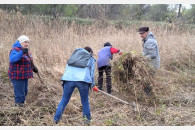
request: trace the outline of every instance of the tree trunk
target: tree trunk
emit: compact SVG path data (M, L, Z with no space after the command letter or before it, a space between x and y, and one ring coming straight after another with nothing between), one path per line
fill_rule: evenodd
M178 19L181 15L181 10L182 4L179 4L178 16L177 17Z

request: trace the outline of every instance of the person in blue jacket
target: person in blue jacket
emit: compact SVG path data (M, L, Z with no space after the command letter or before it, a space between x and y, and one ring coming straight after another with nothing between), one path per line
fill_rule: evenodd
M18 107L24 106L26 98L28 91L28 80L29 78L33 78L33 72L37 73L38 71L38 70L35 65L33 67L31 61L33 61L32 56L28 49L30 40L29 39L26 35L23 35L18 38L18 39L13 45L9 55L9 64L8 75L14 87L15 106L20 106ZM27 56L29 55L30 57ZM32 59L29 59L30 58Z
M79 48L74 51L66 66L65 72L64 73L61 79L63 82L63 95L58 107L54 116L54 123L56 123L57 124L60 120L65 109L68 103L75 88L77 87L79 91L81 98L82 108L83 112L83 116L85 125L90 123L91 118L89 102L88 97L89 93L89 89L90 87L93 88L94 91L98 91L97 90L95 86L94 74L95 72L95 60L93 57L93 51L90 47L86 47L83 49L84 48ZM86 66L81 66L85 64L85 62L87 63ZM75 52L75 55L73 55L74 54Z

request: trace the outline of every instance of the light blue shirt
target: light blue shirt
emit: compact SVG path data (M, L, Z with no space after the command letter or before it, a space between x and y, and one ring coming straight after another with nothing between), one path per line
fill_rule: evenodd
M83 68L76 67L68 65L67 63L65 70L65 71L61 79L63 81L81 81L91 84L91 87L94 87L95 85L94 75L95 73L95 64L96 60L91 56L90 60L88 62L87 67Z

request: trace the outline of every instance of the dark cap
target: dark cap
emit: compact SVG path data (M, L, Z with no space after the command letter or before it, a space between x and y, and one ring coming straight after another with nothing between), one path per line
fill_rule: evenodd
M93 49L92 51L91 47L87 47L89 46L83 48L89 52L89 53L93 54Z
M140 27L138 31L140 33L144 33L149 31L149 27Z
M112 46L109 42L105 42L107 43L104 43L104 47L107 46Z

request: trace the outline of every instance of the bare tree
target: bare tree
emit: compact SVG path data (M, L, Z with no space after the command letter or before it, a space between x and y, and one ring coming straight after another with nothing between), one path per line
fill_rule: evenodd
M179 5L178 9L179 7L178 12L177 18L178 18L181 16L181 12L182 4L179 4Z

